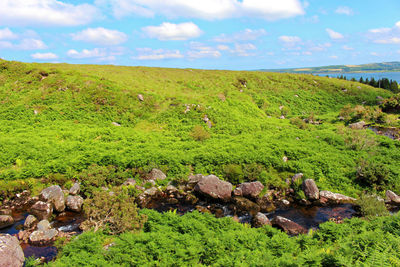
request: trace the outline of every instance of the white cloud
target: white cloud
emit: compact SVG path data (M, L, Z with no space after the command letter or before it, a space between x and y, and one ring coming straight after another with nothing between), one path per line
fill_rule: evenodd
M9 28L3 28L5 29L0 29L0 40L9 40L18 38L18 36L12 32Z
M32 50L47 49L47 45L41 40L37 39L32 39L28 38L26 39L22 39L22 41L18 44L14 45L14 48L20 50Z
M343 44L342 49L350 51L348 50L354 50L354 48L346 45L344 45Z
M30 56L34 59L41 60L47 60L56 59L59 57L56 54L52 53L35 53Z
M11 42L5 41L0 41L0 49L11 49L13 48L13 44Z
M96 44L105 45L117 45L122 43L126 41L128 37L125 33L115 30L111 30L100 27L96 28L89 28L77 33L72 34L72 38L75 40L87 42Z
M326 49L332 46L331 43L327 42L328 43L318 44L314 44L313 42L309 42L308 44L309 46L309 50L314 52L318 52L325 51L328 50Z
M391 31L393 29L389 28L378 28L376 29L370 29L369 32L377 34L382 33L387 33Z
M335 11L335 13L344 15L348 15L349 16L354 14L353 10L349 7L345 6L342 6L338 7Z
M280 0L279 2L274 0L241 0L204 0L200 1L196 0L117 0L104 1L98 0L97 2L104 5L110 3L112 11L116 17L121 17L133 14L149 17L153 17L158 14L173 18L179 17L192 18L197 18L210 20L231 18L244 17L256 17L268 20L275 20L282 19L304 14L303 6L299 0Z
M154 50L150 48L140 48L136 49L139 53L139 55L134 57L133 58L133 59L140 60L155 60L174 59L179 59L184 57L179 50L168 50L160 49Z
M368 31L369 35L366 35L374 42L380 44L400 44L400 21L399 21L391 28L381 28L371 29Z
M223 51L230 50L230 47L226 45L219 45L218 44L217 49Z
M76 50L72 49L67 52L67 55L72 58L77 59L96 58L102 58L107 56L107 53L105 49L95 48L91 50L85 49L84 49L80 52L79 52Z
M279 40L282 42L289 45L294 45L302 42L302 39L300 37L296 36L281 36L280 35Z
M345 37L342 34L331 29L327 28L326 31L331 39L336 40L342 39Z
M219 51L215 48L208 46L205 45L201 43L196 42L192 42L190 45L191 47L189 48L191 48L187 53L187 54L189 58L218 58L221 56L221 52Z
M375 43L384 44L400 44L400 37L389 37L391 38L381 39L375 40Z
M48 26L75 26L89 23L98 15L98 11L94 6L87 4L74 5L55 0L0 0L0 25L11 26L11 25L20 26L45 25Z
M245 57L249 56L253 56L256 54L252 53L249 53L249 51L257 50L257 47L254 45L250 43L246 43L248 44L235 44L235 49L230 52L234 53L239 56Z
M246 30L235 33L231 35L222 34L214 38L214 41L219 42L229 42L246 41L255 40L262 36L266 35L268 33L263 29L254 29L256 30L250 29L244 29Z
M198 37L202 34L202 32L199 27L195 24L191 22L176 24L165 22L158 26L148 26L141 29L151 38L156 38L163 41L168 40L186 40Z
M329 57L333 59L338 59L338 56L334 55L333 55Z

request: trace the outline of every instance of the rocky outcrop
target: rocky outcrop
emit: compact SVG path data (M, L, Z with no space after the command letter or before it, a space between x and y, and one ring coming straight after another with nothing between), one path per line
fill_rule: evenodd
M80 192L80 184L78 183L76 183L70 188L69 193L71 195L78 195Z
M359 122L353 123L348 125L348 127L352 129L359 130L363 129L366 125L365 121L361 121Z
M14 224L14 218L9 215L0 215L0 229L1 229L5 228Z
M264 188L264 186L261 182L257 181L253 182L248 182L238 185L234 192L235 195L247 197L257 198Z
M25 259L23 251L21 247L17 238L7 234L6 235L0 234L0 267L22 267Z
M33 215L40 220L47 219L51 216L53 212L53 208L51 204L42 201L38 201L31 207L30 212Z
M220 180L217 176L213 175L207 175L209 176L202 177L198 183L196 185L194 189L197 192L208 197L224 201L228 201L231 199L232 189L232 184L228 182Z
M319 190L314 180L310 179L307 179L303 182L302 187L306 197L310 200L318 200L319 198Z
M39 197L40 200L46 202L53 204L54 209L58 212L62 212L65 208L65 199L64 194L62 190L59 185L54 185L42 190Z
M66 202L67 209L68 209L75 212L81 212L83 203L84 201L82 197L80 196L68 196Z
M262 213L258 212L253 218L252 222L254 227L258 228L267 225L271 225L271 223L267 216Z
M162 180L166 179L166 175L160 170L155 168L154 167L148 175L147 175L146 179L149 180L154 180L154 181L158 180Z
M31 215L28 215L26 219L25 218L24 227L26 229L30 229L34 227L38 222L38 221L35 216Z
M48 245L54 242L57 236L58 232L57 230L53 229L49 229L45 230L37 230L31 233L29 237L29 241L32 245L39 246L43 246Z
M351 197L346 196L338 193L334 193L329 191L320 191L320 203L325 205L328 204L339 204L352 203L356 201L356 199Z
M281 229L287 233L291 235L295 235L307 233L307 230L303 227L296 223L286 218L280 216L276 216L271 222L273 226L275 226Z
M386 193L386 201L391 204L399 205L400 203L400 196L397 195L397 194L390 190L387 190Z

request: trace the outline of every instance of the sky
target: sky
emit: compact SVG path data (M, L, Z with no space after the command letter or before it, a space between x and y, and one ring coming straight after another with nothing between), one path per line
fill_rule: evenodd
M0 58L28 62L64 62L76 64L108 64L134 66L244 70L291 68L344 64L348 65L378 62L400 61L400 0L232 0L0 0Z

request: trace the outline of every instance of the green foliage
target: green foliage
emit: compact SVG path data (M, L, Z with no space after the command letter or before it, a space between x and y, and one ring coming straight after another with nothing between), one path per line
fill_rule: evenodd
M400 93L397 94L389 98L384 100L380 106L381 107L383 111L388 112L396 113L400 113Z
M370 188L374 188L378 190L382 190L389 181L389 169L383 164L379 162L371 160L360 159L357 169L356 178L359 183L363 185L367 185Z
M244 178L244 174L241 166L236 164L229 164L225 166L224 165L223 172L224 170L224 175L227 179L229 181L234 184L238 184L243 182Z
M199 125L195 125L193 129L190 134L193 139L197 141L203 141L209 139L211 137L209 133L204 129L205 128Z
M385 113L383 113L381 109L374 107L368 107L360 105L358 105L353 108L350 105L346 105L345 107L341 109L340 114L341 118L342 116L346 122L347 123L352 123L364 120L368 122L383 123L385 123L387 119Z
M390 214L386 208L384 201L380 201L377 197L378 196L374 195L363 194L358 198L356 204L361 207L360 208L362 216L369 218L375 217L378 216L386 216Z

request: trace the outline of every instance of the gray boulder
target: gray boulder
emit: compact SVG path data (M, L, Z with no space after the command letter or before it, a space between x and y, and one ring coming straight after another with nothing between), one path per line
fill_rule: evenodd
M204 195L211 198L220 200L224 201L228 201L231 199L232 189L232 184L228 182L220 180L217 176L213 175L209 175L204 177L196 184L196 185L194 189L195 191Z
M253 218L253 227L257 227L255 228L261 227L265 225L271 225L271 223L267 216L260 212L258 212Z
M31 233L29 237L29 241L32 245L39 246L43 246L48 245L54 242L58 234L58 231L54 229L48 229L46 230L38 230Z
M37 225L37 230L40 231L45 231L50 229L51 228L50 223L48 220L44 220L40 221Z
M160 170L155 168L154 167L148 175L147 175L146 179L149 180L154 180L154 181L158 180L162 180L166 179L166 175Z
M346 196L338 193L334 193L329 191L320 191L320 200L321 204L339 204L352 203L356 201L356 199L351 197Z
M28 215L26 219L25 218L24 227L26 229L30 229L34 227L38 222L37 218L36 217L32 215Z
M258 197L264 188L264 186L261 182L257 181L253 182L248 182L240 184L237 188L241 191L242 196L246 197L250 197L254 198Z
M78 195L80 192L80 184L78 183L76 183L70 188L69 193L71 195Z
M58 212L60 212L64 211L65 207L65 199L64 194L62 190L59 185L54 185L42 190L39 196L39 200L53 204L54 209Z
M21 247L17 238L12 236L8 234L0 234L0 267L22 267L24 263L25 259L23 251Z
M30 212L33 215L40 220L46 219L50 218L53 212L53 209L52 204L47 203L42 201L38 201L31 207Z
M386 192L386 196L387 202L394 204L400 204L400 196L397 195L397 194L390 190L387 190Z
M280 216L276 216L271 222L272 222L272 225L277 227L281 229L287 233L291 235L295 235L307 233L307 230L303 227L296 223L286 218Z
M319 190L314 180L312 179L307 179L303 182L302 187L304 192L306 196L309 200L318 200L319 198Z
M352 129L359 130L363 129L366 125L365 121L361 121L359 122L353 123L348 125L348 127Z
M67 199L66 204L68 209L75 212L81 212L83 203L84 201L82 197L80 196L68 196Z
M0 215L0 229L1 229L5 228L14 224L14 218L9 215Z

